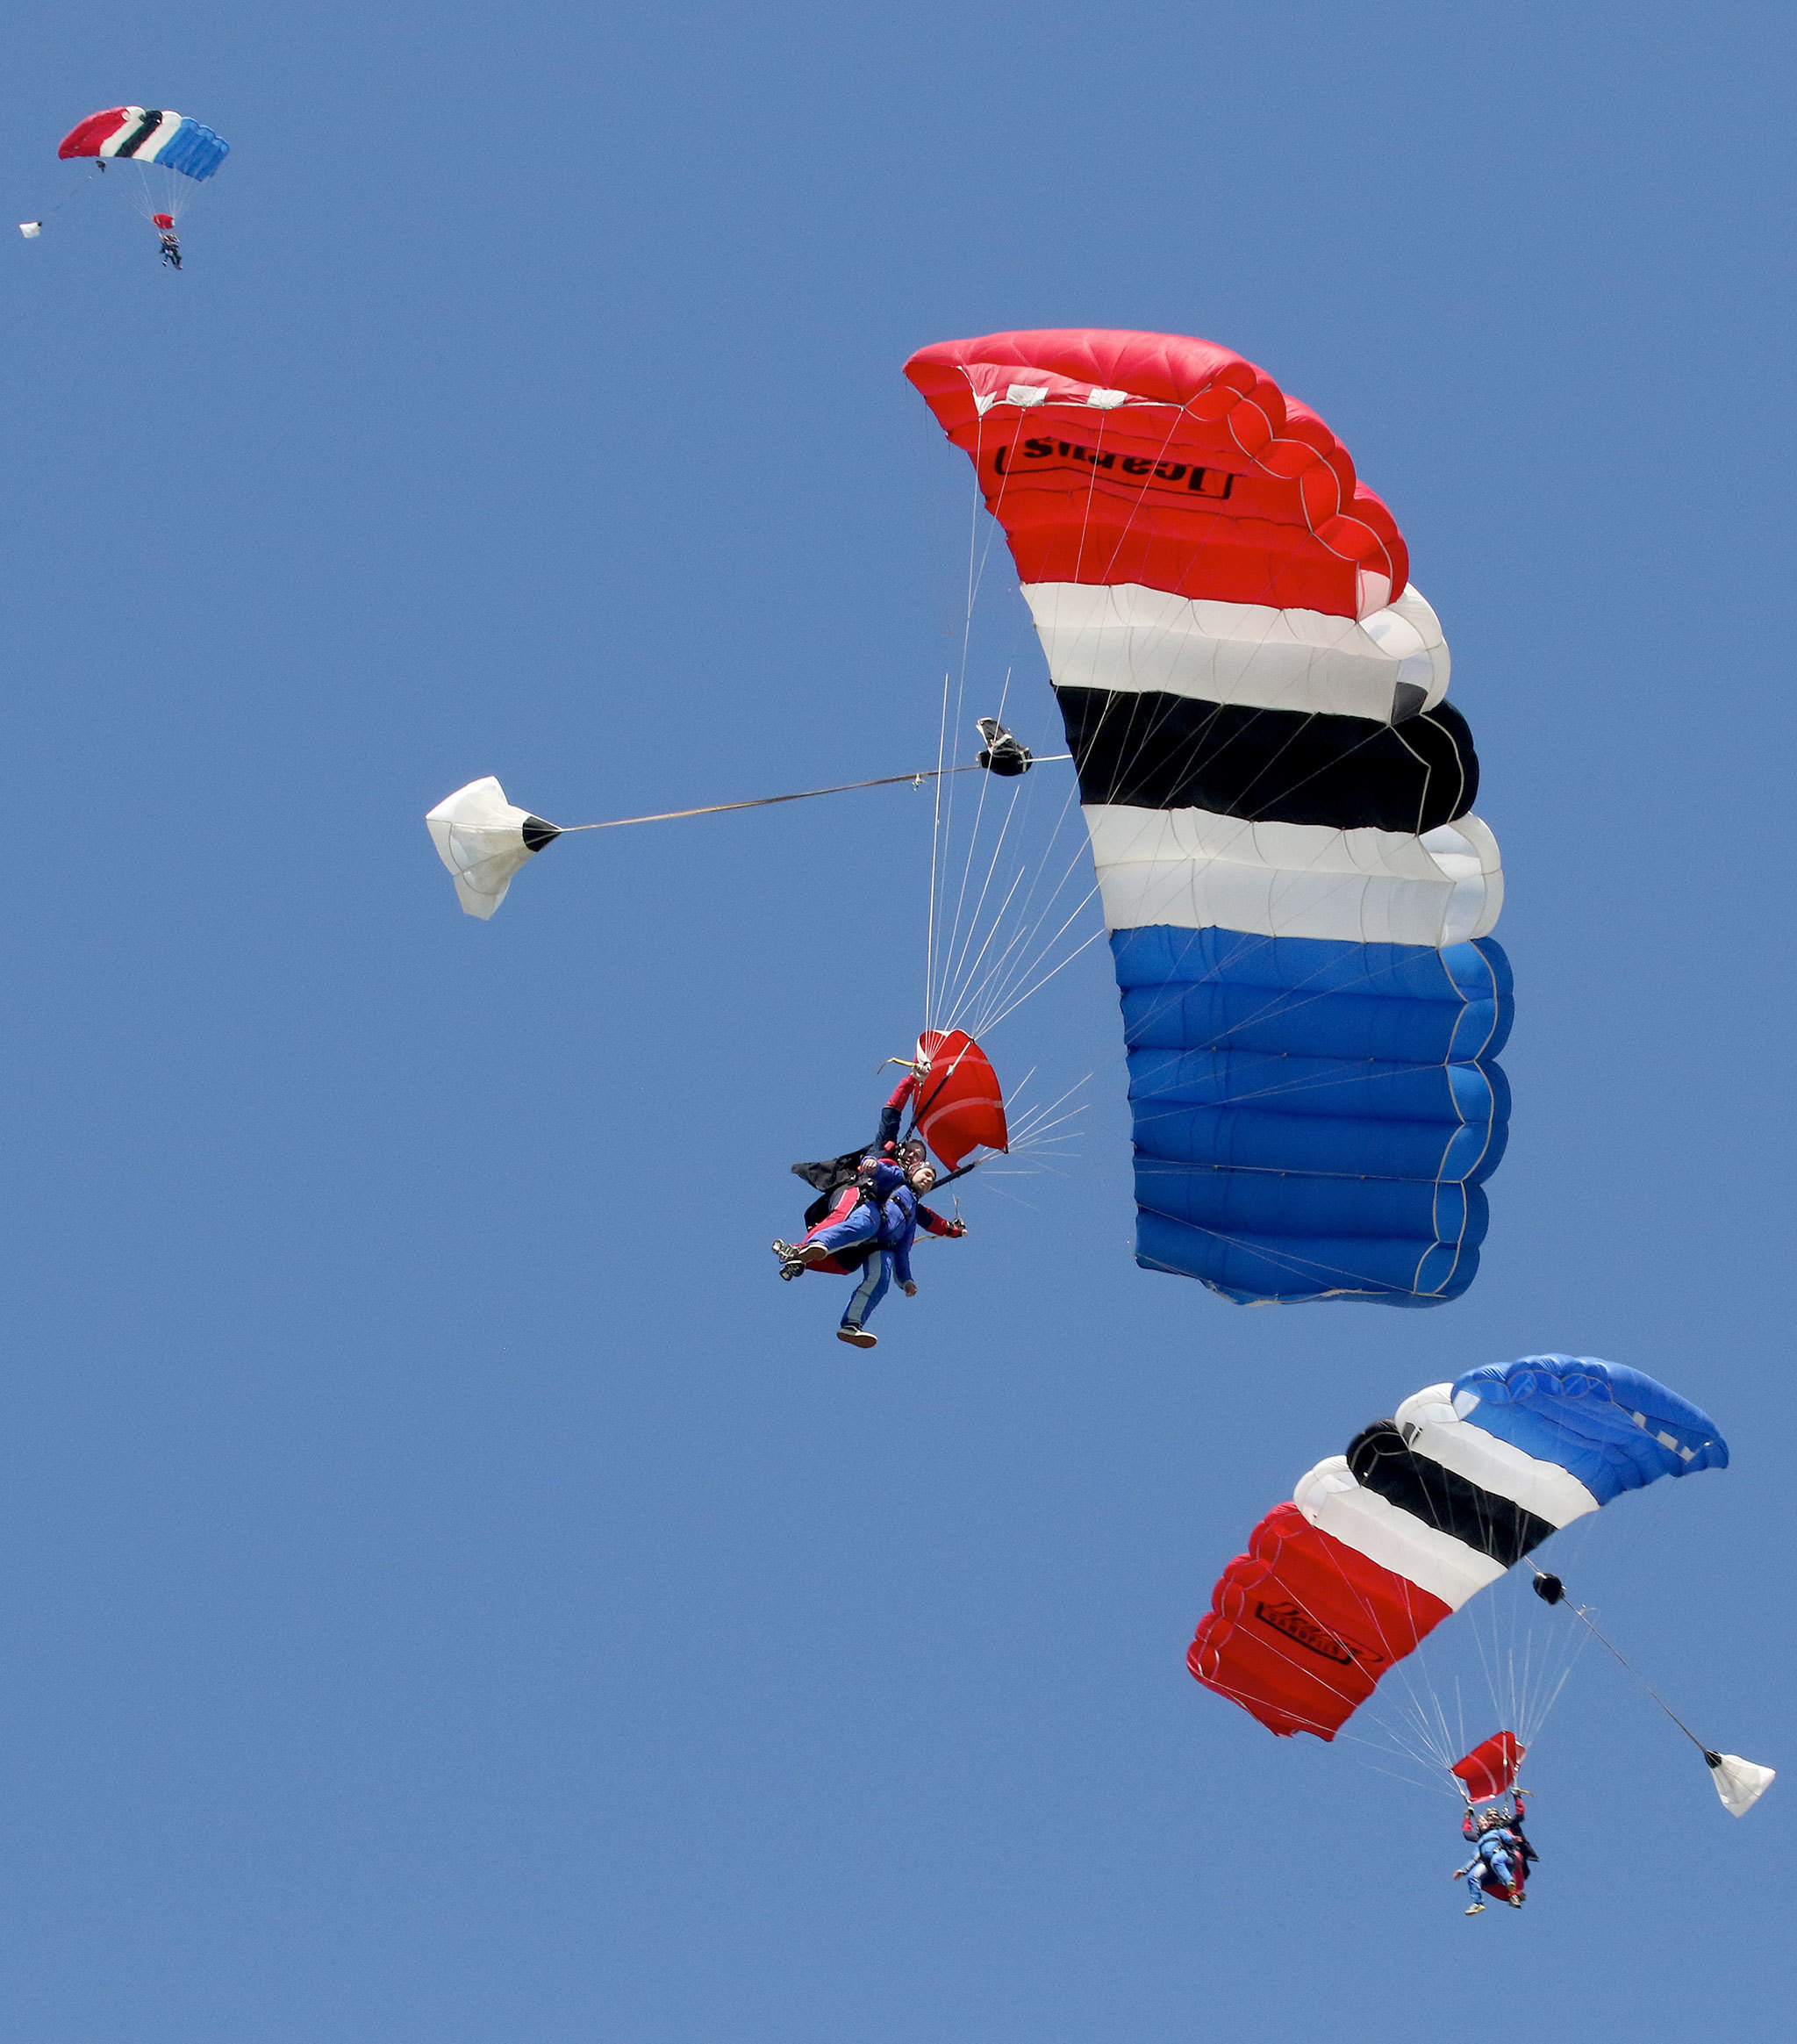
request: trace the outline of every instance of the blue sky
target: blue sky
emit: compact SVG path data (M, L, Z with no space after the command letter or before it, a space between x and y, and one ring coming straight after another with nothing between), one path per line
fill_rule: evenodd
M1736 1825L1684 1742L1613 1667L1581 1661L1538 1750L1540 1880L1525 1913L1461 1918L1452 1807L1309 1741L1278 1742L1188 1681L1182 1652L1218 1568L1299 1473L1412 1389L1480 1362L1554 1348L1638 1364L1712 1410L1736 1448L1620 1554L1605 1617L1667 1697L1715 1742L1774 1764L1791 1756L1789 1201L1790 23L1774 7L1149 8L1006 6L14 9L0 152L15 219L44 215L74 183L54 141L92 107L172 101L233 141L171 277L116 193L90 190L9 255L0 325L7 405L11 1353L0 1438L0 1920L12 2036L37 2040L755 2040L1419 2039L1492 2017L1535 2038L1787 2033L1788 1784ZM1516 1114L1480 1279L1443 1311L1244 1310L1132 1266L1120 1036L1106 957L1089 952L999 1032L998 1064L1093 1073L1079 1151L1063 1174L963 1188L971 1238L930 1250L870 1359L830 1339L835 1292L775 1283L765 1243L796 1217L787 1161L853 1142L917 1018L930 833L909 790L568 842L533 864L490 927L460 917L419 819L478 772L558 821L632 814L904 770L930 758L966 539L965 470L898 371L926 341L1063 323L1192 332L1233 345L1324 413L1397 514L1449 636L1507 872ZM1056 733L1012 592L984 613L1019 646L1014 721L1041 746Z

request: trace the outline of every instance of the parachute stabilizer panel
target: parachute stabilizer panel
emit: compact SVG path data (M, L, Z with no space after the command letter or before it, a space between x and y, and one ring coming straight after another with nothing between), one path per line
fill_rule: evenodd
M1490 1801L1506 1794L1514 1787L1520 1767L1528 1749L1507 1729L1481 1742L1451 1766L1450 1772L1459 1780L1469 1804Z
M1510 969L1491 934L1502 904L1497 842L1473 814L1478 766L1466 723L1445 701L1450 660L1438 619L1408 581L1408 556L1396 523L1325 423L1232 350L1184 337L1092 330L1008 333L923 348L906 371L975 466L986 506L1004 527L1046 656L1076 765L1124 1008L1137 1161L1138 1260L1249 1303L1350 1296L1415 1306L1456 1298L1473 1279L1488 1216L1483 1186L1502 1155L1510 1102L1495 1056L1511 1024Z
M920 1036L917 1053L916 1128L928 1147L951 1170L956 1170L976 1147L1006 1151L1009 1138L1001 1089L992 1067L980 1046L963 1030L927 1031Z

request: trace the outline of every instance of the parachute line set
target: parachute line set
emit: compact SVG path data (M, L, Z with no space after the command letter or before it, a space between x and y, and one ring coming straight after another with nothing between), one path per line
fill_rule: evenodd
M230 144L209 126L188 116L165 109L125 105L98 111L78 122L59 144L58 157L65 161L92 161L88 177L42 219L19 223L19 233L27 240L39 239L46 225L93 180L111 169L131 203L157 231L164 265L178 270L183 266L175 225L201 184L216 174L230 150Z
M1440 620L1412 583L1405 538L1326 422L1231 349L1180 336L1080 329L1008 332L920 348L904 370L974 476L959 674L944 675L934 769L575 828L609 828L927 780L934 782L922 1007L912 1131L957 1175L1065 1123L1067 1094L1012 1127L983 1039L1101 936L1109 942L1121 1008L1135 1158L1135 1261L1247 1306L1362 1301L1415 1309L1451 1303L1475 1281L1512 1107L1500 1057L1514 1015L1511 965L1493 935L1505 891L1497 838L1474 811L1480 774L1469 725L1447 699L1451 662ZM1304 1474L1223 1569L1186 1655L1192 1677L1281 1737L1344 1738L1415 1766L1471 1807L1515 1795L1521 1766L1589 1638L1636 1672L1536 1551L1579 1540L1624 1496L1729 1463L1727 1444L1704 1411L1642 1371L1594 1359L1550 1353L1477 1367L1416 1392ZM966 728L975 610L997 535L1008 544L1065 730L1067 751L1041 758L1009 730L1010 669L970 765L950 759L951 734ZM490 919L521 865L561 831L510 803L491 777L457 790L426 821L467 914ZM1464 1686L1430 1671L1431 1634L1470 1642L1501 1728L1471 1744ZM1650 1698L1701 1751L1724 1807L1743 1815L1774 1773L1707 1746L1636 1674ZM1068 761L1075 771L1044 829L1034 766ZM957 780L981 771L970 819ZM1085 835L1062 842L1077 802Z

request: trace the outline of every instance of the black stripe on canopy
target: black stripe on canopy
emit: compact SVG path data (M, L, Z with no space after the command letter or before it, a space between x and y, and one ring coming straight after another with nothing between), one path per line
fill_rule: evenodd
M1557 1530L1507 1497L1486 1489L1407 1445L1394 1421L1383 1418L1361 1431L1348 1446L1346 1459L1357 1481L1422 1522L1510 1567Z
M162 110L146 110L141 121L127 138L121 141L114 153L116 156L123 158L133 155L138 147L151 138L164 118Z
M1420 834L1466 814L1476 799L1479 769L1470 731L1459 712L1445 702L1395 725L1349 716L1264 709L1155 692L1138 693L1059 685L1057 693L1085 804L1120 804L1162 810L1189 807L1242 819Z

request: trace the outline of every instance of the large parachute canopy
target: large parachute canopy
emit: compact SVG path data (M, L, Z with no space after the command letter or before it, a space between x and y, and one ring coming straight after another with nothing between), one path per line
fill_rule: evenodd
M231 147L211 127L170 110L120 105L89 115L74 127L59 145L58 156L65 160L94 159L103 171L111 165L119 170L131 202L160 229L172 228L199 185L215 175Z
M1077 770L1123 1004L1135 1123L1138 1260L1250 1303L1353 1296L1415 1306L1454 1299L1471 1282L1488 1217L1483 1186L1505 1147L1509 1094L1495 1058L1512 1023L1510 968L1493 938L1503 885L1496 840L1471 811L1478 769L1467 725L1444 700L1450 661L1438 620L1414 587L1399 527L1324 421L1230 349L1178 336L1081 329L1008 333L926 347L906 371L975 469L985 506L1004 527L1046 656Z
M1275 1506L1220 1578L1186 1658L1192 1674L1282 1737L1305 1732L1330 1741L1388 1672L1430 1632L1563 1526L1661 1478L1728 1467L1728 1448L1708 1416L1641 1371L1591 1359L1550 1355L1484 1366L1419 1392L1299 1479L1292 1503Z
M561 834L558 828L507 801L498 779L489 775L455 792L428 813L426 821L439 855L454 879L463 912L483 920L490 920L505 898L512 879L530 857Z
M210 127L175 111L122 105L91 114L77 124L59 145L59 158L125 159L140 163L154 163L197 182L213 176L231 147Z

